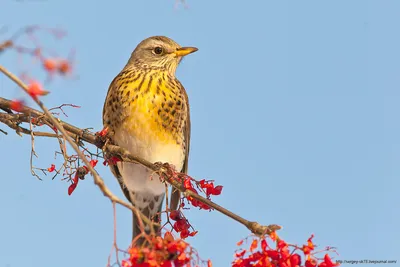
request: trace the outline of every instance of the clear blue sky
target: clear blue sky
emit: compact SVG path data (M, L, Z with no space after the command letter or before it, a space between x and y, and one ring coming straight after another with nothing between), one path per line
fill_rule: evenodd
M191 104L192 126L190 174L198 178L214 179L224 187L223 194L213 200L246 218L266 224L275 223L285 227L279 234L289 242L302 243L314 232L317 245L338 247L341 260L398 260L399 267L400 183L400 48L400 1L232 1L188 0L189 9L174 8L174 0L120 1L2 1L0 12L1 21L11 29L0 35L2 40L21 27L32 24L63 27L69 34L68 39L60 45L43 36L42 42L65 55L70 47L76 48L76 79L54 81L49 88L52 93L43 99L49 107L71 102L83 108L69 111L67 121L82 127L101 128L101 111L109 83L125 64L131 52L142 39L154 35L166 35L185 46L197 46L199 51L185 59L176 73L188 92ZM82 182L72 196L67 195L67 183L47 177L41 182L29 174L30 136L19 137L11 133L7 136L0 135L2 182L0 188L0 266L58 266L105 266L112 243L112 206L89 179ZM230 265L237 241L250 234L244 227L215 212L193 210L186 214L200 234L190 240L204 259L211 258L217 267ZM118 208L118 244L123 248L128 245L131 234L131 216L128 210ZM36 144L39 155L36 165L46 167L55 162L53 152L58 147L56 142L38 138ZM0 95L11 98L24 95L4 77L0 75ZM0 56L0 63L17 73L21 66L15 53ZM98 169L111 189L122 197L117 182L102 164Z

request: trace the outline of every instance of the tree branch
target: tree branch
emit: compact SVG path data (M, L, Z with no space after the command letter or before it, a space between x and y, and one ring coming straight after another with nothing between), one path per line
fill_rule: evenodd
M107 196L113 203L117 203L126 207L133 211L148 224L150 220L133 206L123 201L114 195L106 186L103 180L92 167L87 159L80 150L77 144L72 140L84 141L100 148L107 153L118 156L124 161L129 162L138 163L160 174L163 179L175 188L181 191L185 196L189 196L207 205L247 227L253 234L260 235L269 234L282 228L275 224L264 226L256 222L247 220L217 204L185 188L184 185L167 174L168 170L165 164L155 164L131 154L126 150L120 147L102 141L100 137L84 129L82 129L54 117L43 104L39 99L35 98L35 102L39 105L43 112L34 109L26 106L22 108L21 113L15 114L0 112L0 121L19 133L30 134L29 130L20 127L16 122L24 122L29 123L31 118L37 118L47 125L52 125L57 128L66 139L69 144L71 145L93 175L94 181L106 197ZM28 94L28 89L26 85L14 75L7 71L4 67L0 66L0 72L2 72L24 90ZM11 100L0 97L0 109L9 110L11 106ZM47 133L36 132L37 136L56 137Z

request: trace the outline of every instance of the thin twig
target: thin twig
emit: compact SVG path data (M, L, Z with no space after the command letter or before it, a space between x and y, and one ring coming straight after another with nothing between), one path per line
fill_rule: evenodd
M2 43L0 43L0 53L4 51L6 49L12 46L13 46L13 42L10 40L8 40Z
M29 124L30 128L31 144L30 162L31 174L37 178L37 179L42 180L36 173L34 170L33 161L33 156L38 157L35 150L35 141L33 133L31 119Z

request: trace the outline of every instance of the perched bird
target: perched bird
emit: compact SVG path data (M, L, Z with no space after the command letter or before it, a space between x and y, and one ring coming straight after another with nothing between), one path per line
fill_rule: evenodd
M126 65L110 84L103 110L103 125L108 128L108 134L113 143L127 150L132 154L151 162L167 162L175 166L176 170L182 172L187 172L190 136L190 119L188 97L184 88L175 76L176 69L183 57L198 50L194 47L182 47L169 38L162 36L155 36L143 40L135 49ZM112 172L118 180L126 198L148 218L158 220L165 194L165 185L160 181L158 176L140 164L119 162L110 166ZM172 190L170 208L176 209L180 199L180 191ZM133 213L133 239L141 233L136 216ZM145 238L139 238L136 245L141 245L145 242ZM145 226L146 232L150 231L150 226Z

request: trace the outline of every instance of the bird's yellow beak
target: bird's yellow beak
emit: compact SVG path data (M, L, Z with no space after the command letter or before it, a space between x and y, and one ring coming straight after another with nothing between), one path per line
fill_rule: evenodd
M179 48L173 53L177 56L182 57L197 51L199 49L195 47L182 47L180 48Z

